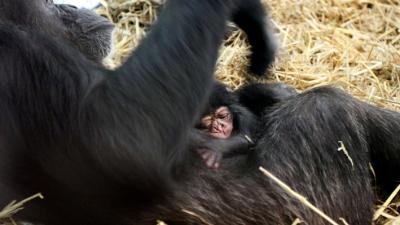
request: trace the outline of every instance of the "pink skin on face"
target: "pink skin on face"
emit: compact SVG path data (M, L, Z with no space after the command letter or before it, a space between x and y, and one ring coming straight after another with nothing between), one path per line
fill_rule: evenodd
M222 106L217 109L214 113L214 114L203 117L201 121L202 125L207 129L212 137L220 139L225 139L230 137L233 129L233 120L232 115L228 107L224 106Z
M207 115L202 118L201 121L202 128L207 132L213 137L217 139L226 139L230 137L232 133L233 129L233 117L228 107L222 106L217 109L213 114ZM221 155L215 152L211 151L207 149L198 149L197 151L205 162L208 167L214 169L218 169L220 165L220 159Z

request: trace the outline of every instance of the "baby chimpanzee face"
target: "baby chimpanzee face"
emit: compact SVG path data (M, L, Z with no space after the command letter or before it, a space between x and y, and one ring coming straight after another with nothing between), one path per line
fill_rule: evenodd
M210 133L211 136L215 138L221 139L225 139L230 137L233 130L233 117L231 112L228 107L225 106L221 106L214 111L214 113L207 115L203 116L201 120L201 126L200 128Z

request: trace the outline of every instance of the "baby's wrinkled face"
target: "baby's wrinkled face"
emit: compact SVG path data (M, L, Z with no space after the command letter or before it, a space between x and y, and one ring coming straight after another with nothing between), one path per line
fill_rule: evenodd
M231 112L228 107L224 106L218 108L217 109L214 113L207 115L203 116L201 120L201 129L203 129L208 132L209 132L212 137L221 139L225 139L230 137L233 130L233 117Z

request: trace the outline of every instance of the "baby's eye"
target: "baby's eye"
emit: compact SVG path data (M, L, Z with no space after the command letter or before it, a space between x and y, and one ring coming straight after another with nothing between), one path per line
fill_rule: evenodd
M230 117L230 113L225 113L218 115L218 119L227 120L229 120L231 116Z

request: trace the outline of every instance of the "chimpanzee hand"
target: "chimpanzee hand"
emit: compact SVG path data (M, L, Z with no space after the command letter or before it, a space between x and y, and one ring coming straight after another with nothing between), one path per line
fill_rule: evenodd
M197 152L201 157L209 168L217 170L219 168L221 159L222 159L223 153L219 151L217 151L213 149L199 148L201 149L197 149Z
M199 146L194 150L199 154L209 168L216 169L220 168L221 161L223 157L228 157L233 154L246 154L251 147L254 143L250 141L248 136L243 134L238 134L225 139L213 138L209 138L203 145Z
M209 168L217 170L219 167L222 159L225 153L230 151L231 149L230 142L231 138L223 139L209 137L209 138L206 143L202 146L196 149L197 152L201 157Z

